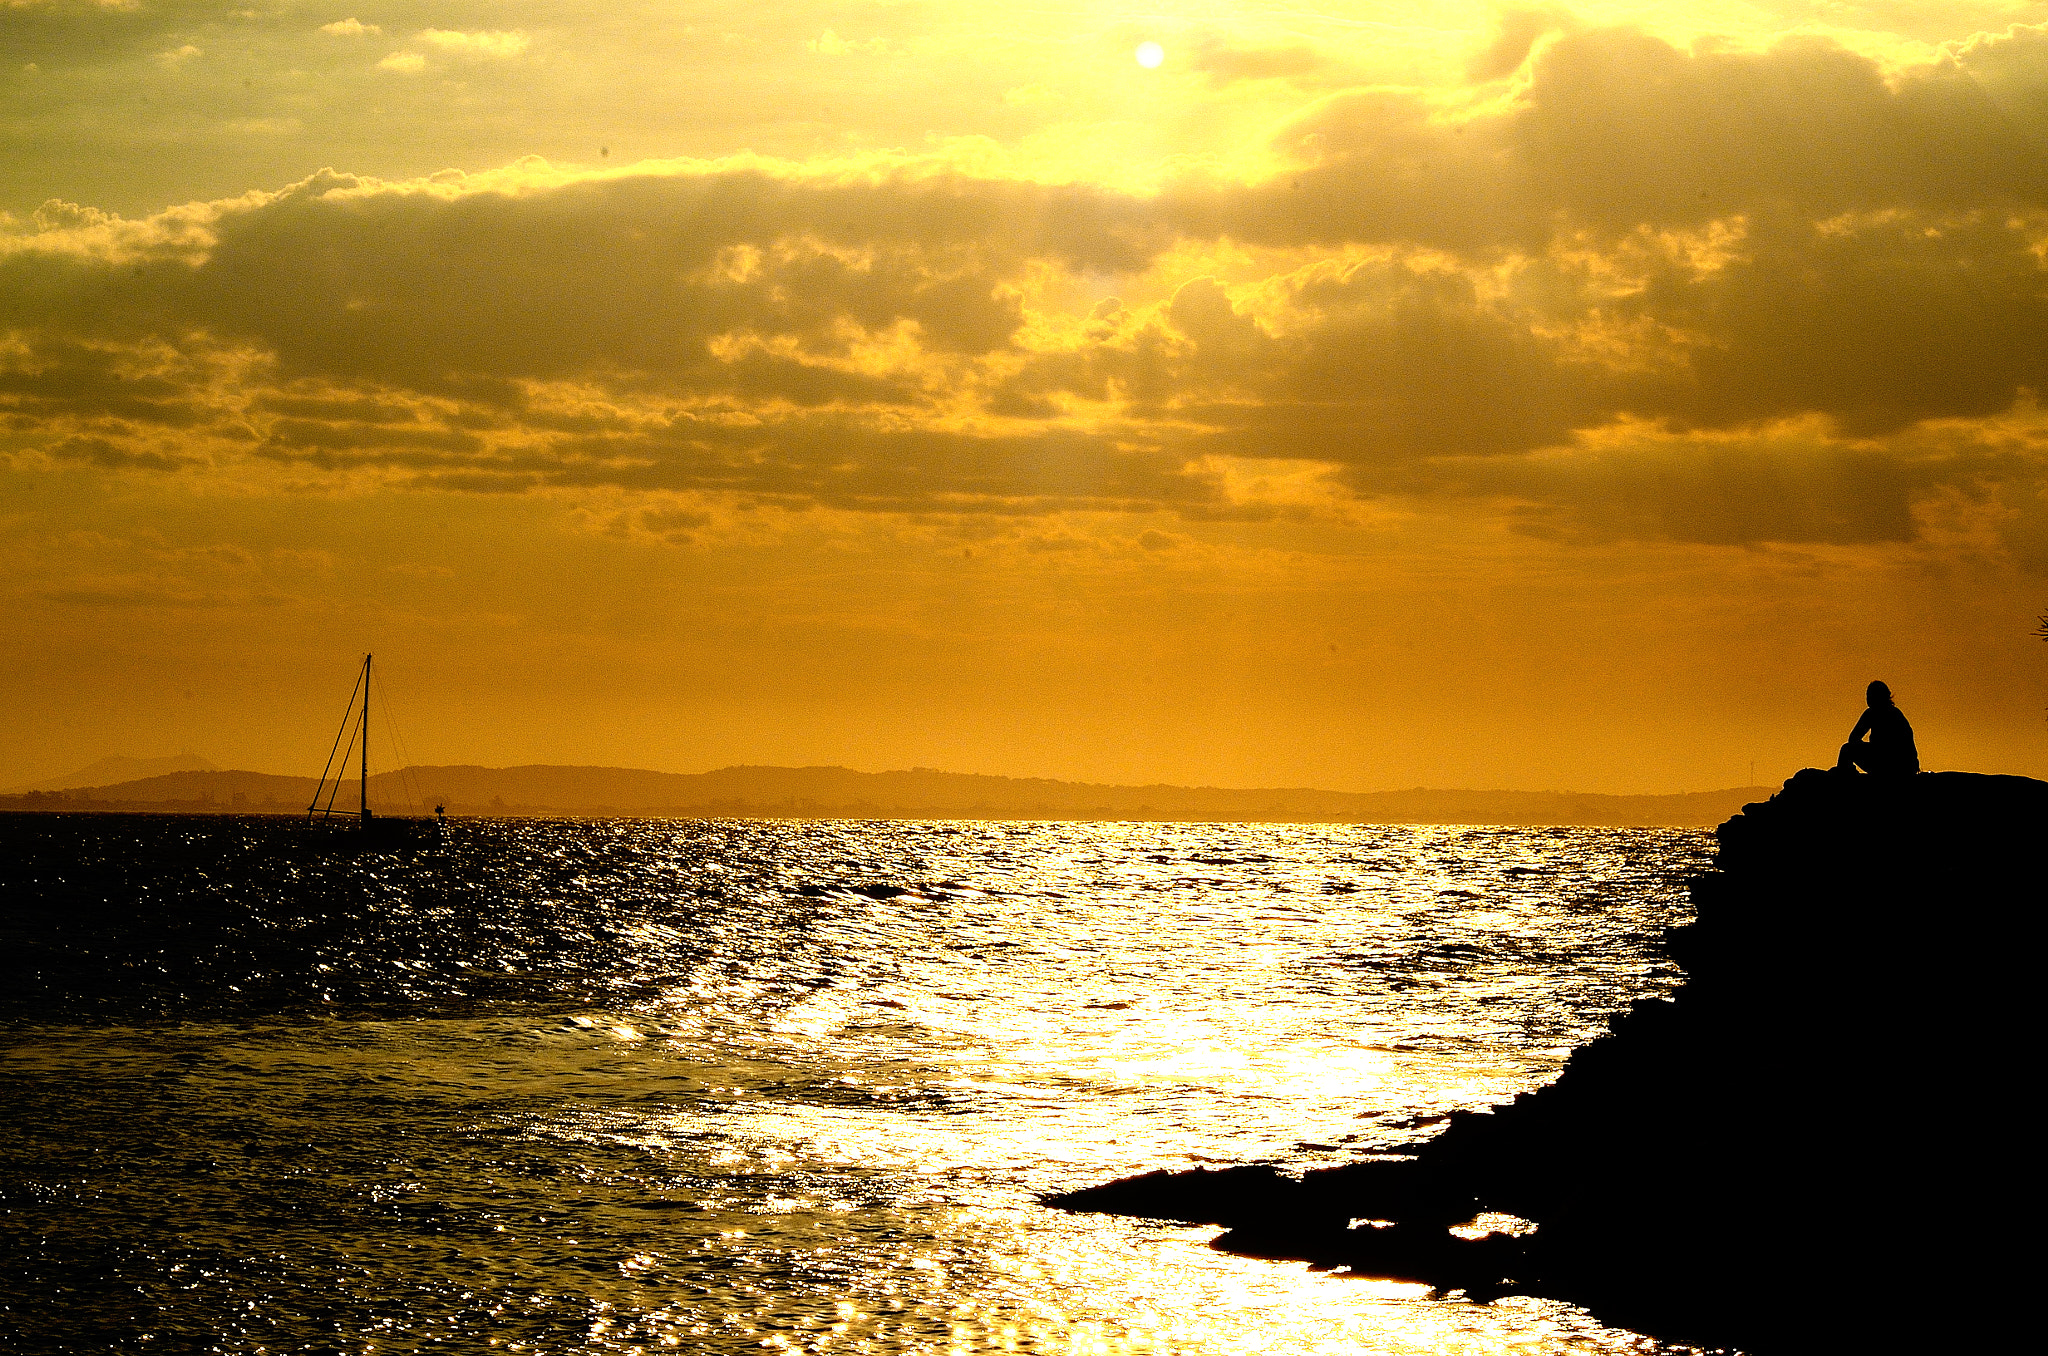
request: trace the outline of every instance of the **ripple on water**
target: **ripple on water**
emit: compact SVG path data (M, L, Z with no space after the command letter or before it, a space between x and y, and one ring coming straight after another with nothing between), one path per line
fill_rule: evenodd
M1214 1254L1207 1230L1045 1211L1034 1196L1150 1168L1262 1160L1300 1169L1393 1148L1433 1132L1448 1111L1498 1102L1545 1079L1615 1011L1676 981L1653 947L1711 842L1695 831L1332 826L462 822L441 853L318 858L272 820L9 819L0 999L9 1074L0 1192L25 1251L0 1281L15 1348L318 1351L490 1345L546 1350L1344 1352L1655 1350L1563 1306L1516 1298L1478 1307L1403 1286Z

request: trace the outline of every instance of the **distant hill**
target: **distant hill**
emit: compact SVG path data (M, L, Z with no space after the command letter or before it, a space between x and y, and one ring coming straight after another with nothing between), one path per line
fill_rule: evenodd
M1411 790L1351 794L1305 788L1247 789L1107 785L942 772L930 769L868 773L837 767L788 768L737 766L698 775L630 769L540 765L500 768L459 765L409 768L370 778L371 807L380 814L425 813L441 802L455 815L886 819L890 818L1227 822L1481 823L1527 825L1697 825L1717 823L1775 788L1756 787L1669 795L1610 795L1570 792ZM314 794L316 779L224 770L180 770L118 783L0 798L0 809L231 811L302 814ZM345 783L335 805L353 806L356 788Z
M106 757L68 774L7 788L8 793L66 790L76 788L103 787L180 771L213 771L217 766L198 754L187 751L174 755L156 758Z

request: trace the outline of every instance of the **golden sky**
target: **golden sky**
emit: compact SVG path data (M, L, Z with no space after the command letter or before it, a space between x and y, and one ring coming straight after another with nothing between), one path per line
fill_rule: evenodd
M225 767L317 771L360 653L375 649L415 762L622 764L690 772L737 762L909 767L1128 782L1669 791L1732 786L1831 760L1873 677L1890 682L1931 766L2048 775L2048 647L2029 635L2048 595L2048 3L1331 4L629 3L197 3L0 0L0 590L6 626L0 783L63 771L104 755L197 750Z

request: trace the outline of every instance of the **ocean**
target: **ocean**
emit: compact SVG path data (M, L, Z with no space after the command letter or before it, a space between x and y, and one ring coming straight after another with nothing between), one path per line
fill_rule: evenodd
M1680 982L1656 939L1689 914L1684 881L1706 867L1714 842L1705 830L1312 825L476 820L453 822L441 847L394 853L353 850L290 821L226 816L0 816L0 1349L12 1352L409 1352L1338 1353L1674 1351L1555 1302L1512 1296L1484 1305L1414 1286L1224 1255L1206 1245L1219 1230L1048 1210L1037 1197L1152 1169L1262 1162L1300 1171L1397 1151L1430 1136L1452 1110L1486 1108L1545 1082L1621 1008Z

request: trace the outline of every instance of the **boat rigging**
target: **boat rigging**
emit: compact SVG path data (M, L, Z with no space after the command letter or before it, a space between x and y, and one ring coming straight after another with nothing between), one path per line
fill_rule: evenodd
M373 655L365 654L355 685L307 813L308 825L358 822L364 838L389 839L409 839L416 836L415 831L426 826L411 818L375 818L368 801L368 775L369 717ZM357 762L358 806L353 810L336 806L352 758Z

